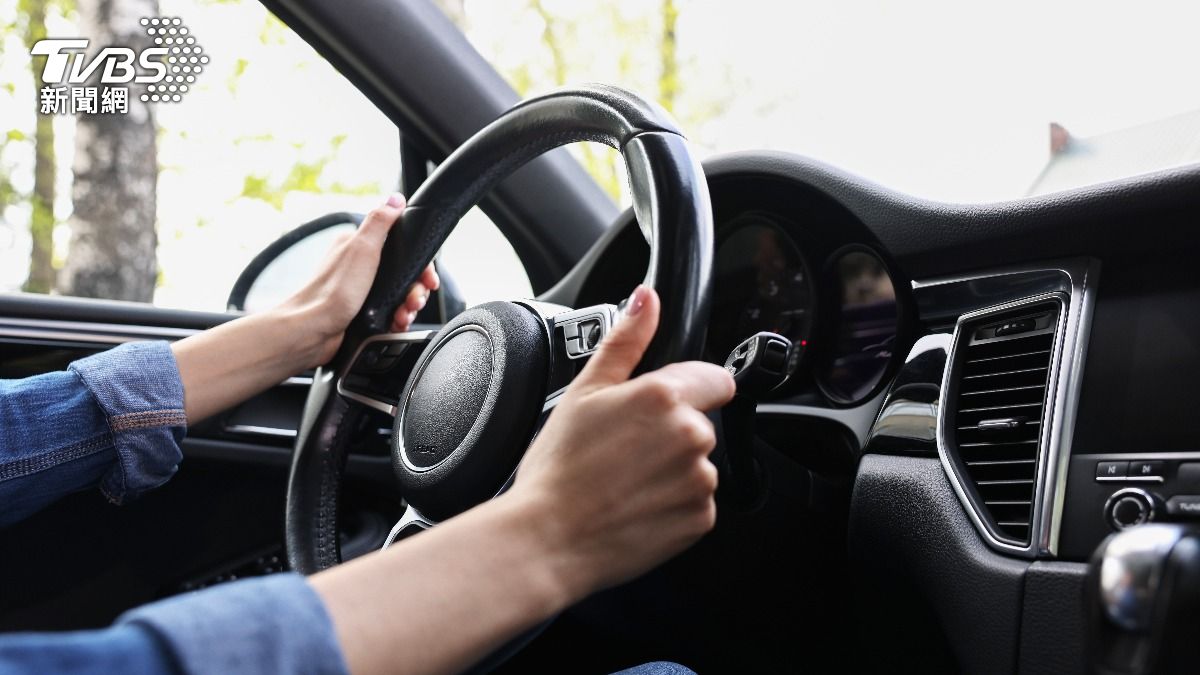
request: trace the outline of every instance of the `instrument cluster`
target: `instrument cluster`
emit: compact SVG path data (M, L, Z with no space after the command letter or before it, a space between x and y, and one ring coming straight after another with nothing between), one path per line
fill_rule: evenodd
M814 235L805 227L779 214L763 211L747 211L718 222L714 263L713 303L706 350L707 359L721 364L736 345L755 332L770 331L788 338L794 344L789 360L790 380L780 388L780 394L793 394L808 389L817 391L832 404L842 406L859 404L878 393L896 358L896 344L901 331L901 300L887 263L875 249L864 243L846 243Z

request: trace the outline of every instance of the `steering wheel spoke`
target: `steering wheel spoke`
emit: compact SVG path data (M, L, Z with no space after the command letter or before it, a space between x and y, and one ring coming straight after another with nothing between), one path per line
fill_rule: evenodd
M350 366L338 376L337 391L342 397L395 417L399 402L399 396L418 358L435 334L432 329L399 333L386 333L370 337L363 341L350 361Z
M381 549L385 550L398 541L405 539L425 530L430 529L436 525L436 521L421 514L413 505L409 504L400 518L390 531Z

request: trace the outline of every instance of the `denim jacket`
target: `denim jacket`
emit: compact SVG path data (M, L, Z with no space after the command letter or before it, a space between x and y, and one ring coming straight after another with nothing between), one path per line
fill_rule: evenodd
M166 342L130 343L72 363L67 370L19 380L0 380L0 528L26 517L66 494L97 486L112 503L120 504L164 483L177 471L182 455L179 444L186 430L182 384L172 352ZM150 604L125 613L108 629L67 633L19 633L0 636L0 673L113 673L343 673L346 669L330 620L319 598L303 578L294 574L279 574L227 584Z

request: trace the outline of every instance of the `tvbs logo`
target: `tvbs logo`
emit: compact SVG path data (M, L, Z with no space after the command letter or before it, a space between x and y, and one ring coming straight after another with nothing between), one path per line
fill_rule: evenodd
M155 45L135 50L125 46L106 46L89 59L85 53L90 41L83 38L54 38L41 40L33 45L30 55L46 57L41 79L45 84L40 93L43 114L65 113L102 113L127 112L129 85L145 85L140 99L145 102L180 102L210 60L179 18L146 17L139 21Z
M105 47L88 63L81 52L87 48L89 40L85 39L46 39L35 43L31 51L31 55L47 57L41 80L47 84L84 84L103 66L98 82L102 84L124 84L135 82L139 84L158 83L166 77L168 72L166 64L161 61L168 53L169 49L156 47L143 50L140 54L127 47ZM146 74L140 74L135 67L136 62Z

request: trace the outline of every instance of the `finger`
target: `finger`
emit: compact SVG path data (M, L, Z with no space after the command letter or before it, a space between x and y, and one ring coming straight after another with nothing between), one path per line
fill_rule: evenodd
M730 401L736 390L736 385L731 375L724 368L710 363L695 361L669 364L655 371L641 376L643 378L657 378L665 380L678 395L681 401L698 410L706 412L717 409Z
M440 278L432 262L426 268L418 281L426 287L430 291L436 291L440 286Z
M422 283L415 283L411 288L405 302L402 307L412 312L417 312L424 308L428 300L429 292Z
M654 290L640 284L629 298L624 316L602 341L598 349L575 380L575 387L606 386L626 381L637 365L654 335L658 325L660 306L658 295Z
M358 230L358 235L362 237L376 248L381 247L391 229L402 215L406 202L403 195L396 193L388 197L387 201L367 214Z
M415 320L416 312L410 312L401 307L394 315L391 328L392 332L405 332L410 328Z

